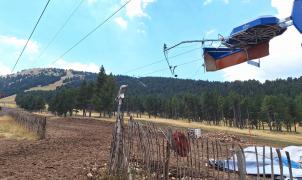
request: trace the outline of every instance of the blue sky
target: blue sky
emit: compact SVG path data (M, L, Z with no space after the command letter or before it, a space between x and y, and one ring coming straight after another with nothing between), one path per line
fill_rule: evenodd
M16 69L18 71L23 69L45 67L71 68L81 70L96 72L100 65L104 65L107 71L116 74L123 74L139 76L158 76L171 77L162 52L163 44L171 45L183 40L192 40L206 38L217 38L218 33L227 36L233 28L261 15L275 15L284 18L290 15L292 0L287 1L281 0L157 0L134 0L124 9L82 43L56 62L52 63L56 59L76 42L118 8L125 0L52 0L35 32L27 49ZM188 53L170 60L175 65L196 60L195 62L177 68L176 72L180 78L187 78L222 81L227 80L236 80L257 79L263 81L267 79L285 78L289 76L297 77L302 75L302 73L295 63L302 59L300 45L302 41L301 36L292 28L283 36L271 42L271 56L264 58L261 69L244 64L221 71L209 73L203 73L200 44L185 45L170 52L170 56L192 50ZM47 0L11 0L9 1L0 1L0 74L4 75L9 73ZM72 11L81 1L83 1L80 7L52 44L45 50L46 46L60 28ZM134 71L131 70L159 60L163 61L145 68ZM152 73L165 68L167 70Z

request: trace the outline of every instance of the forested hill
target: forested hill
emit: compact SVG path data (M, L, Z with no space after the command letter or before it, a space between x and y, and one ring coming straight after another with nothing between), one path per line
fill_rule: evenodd
M117 75L115 78L118 85L125 84L129 84L128 95L131 96L135 96L150 95L159 96L163 98L180 95L188 93L196 95L199 95L205 92L216 92L222 95L227 95L230 91L234 91L239 94L247 96L264 95L284 95L288 97L293 97L302 92L302 77L298 78L290 78L283 80L267 81L263 84L258 81L252 80L246 81L224 82L213 82L200 80L198 81L185 79L181 79L157 77L148 77L136 78L127 76ZM0 96L8 96L25 91L33 87L44 86L54 83L65 77L62 86L71 87L79 87L83 80L92 81L96 79L97 75L96 73L92 73L76 71L71 70L71 76L66 78L66 70L50 68L46 69L37 69L25 70L17 74L4 77L0 77Z
M230 91L234 91L239 94L247 96L264 95L283 95L293 97L302 92L302 77L298 78L289 78L285 80L266 81L265 83L261 83L255 80L244 81L224 82L215 82L199 80L179 79L172 78L152 77L135 78L126 76L115 76L118 84L129 84L129 95L155 95L163 97L168 97L176 95L182 95L187 93L197 95L203 94L205 92L215 92L222 95L227 95Z

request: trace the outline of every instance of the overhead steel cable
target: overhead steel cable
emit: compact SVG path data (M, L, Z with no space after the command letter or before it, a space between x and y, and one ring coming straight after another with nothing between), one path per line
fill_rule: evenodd
M42 17L48 6L50 2L50 0L48 0L42 12L39 17L39 18L34 27L26 43L16 61L16 62L13 67L11 73L13 73L16 67L24 52L30 40L38 25Z
M103 21L93 29L89 32L83 37L78 41L71 47L60 56L54 61L50 64L53 64L63 57L68 53L82 42L97 30L101 27L107 22L120 11L129 3L133 0L130 0L125 3L112 14L109 16Z
M142 69L146 68L155 64L159 64L161 62L165 60L163 59L161 60L155 61L149 64L143 65L130 70L125 73L125 74L129 74L128 73L136 71Z
M199 58L195 59L191 61L186 62L176 65L178 67L193 63L198 61L202 60L202 58ZM164 68L154 71L152 71L152 72L141 75L142 76L144 76L152 74L159 72L167 71L170 69Z
M80 2L78 4L73 10L66 20L55 34L45 47L40 54L37 59L40 59L50 46L62 31L64 28L69 22L73 16L78 10L84 1L85 0L80 0Z
M159 72L167 71L170 69L164 68L162 69L161 69L154 71L141 75L142 76L144 76L152 74Z
M202 60L202 58L197 58L197 59L190 61L180 64L176 65L177 67L185 65L190 64L194 62L196 62L200 60Z
M166 60L165 59L165 58L160 59L162 60L158 60L145 65L140 66L132 69L124 73L127 74L131 72L134 72L139 70L144 69L155 64L158 64ZM194 48L183 52L170 57L169 59L172 59L182 55L187 54L194 51L198 49L200 49L200 47L196 48Z
M203 66L200 67L199 65L194 73L190 78L191 79L195 78L198 74L201 68L202 70Z

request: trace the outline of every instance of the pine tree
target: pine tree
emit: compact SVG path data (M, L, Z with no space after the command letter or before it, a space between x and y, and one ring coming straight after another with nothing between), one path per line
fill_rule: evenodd
M103 66L102 65L98 74L97 80L95 86L95 91L93 99L93 103L95 111L99 112L101 118L102 113L105 109L106 108L106 104L104 104L104 88L106 81L106 75L105 70Z

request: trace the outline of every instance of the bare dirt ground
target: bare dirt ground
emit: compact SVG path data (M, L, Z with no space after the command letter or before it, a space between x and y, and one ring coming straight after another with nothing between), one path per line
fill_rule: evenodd
M47 121L47 132L46 139L38 141L32 140L16 140L1 138L0 136L0 180L25 179L88 179L87 175L93 168L100 169L104 169L105 163L107 163L112 133L113 122L100 120L76 118L59 118L57 119L51 119ZM253 144L261 145L267 143L254 141L253 138L225 133L213 132L205 132L205 136L216 138L223 141L230 142L238 142L244 147ZM275 145L272 141L271 145Z
M100 121L88 119L65 119L47 120L47 135L45 140L35 141L24 140L20 141L14 140L0 139L0 180L5 179L87 179L87 171L96 163L100 166L104 165L107 161L111 138L111 135L113 124L109 122Z

